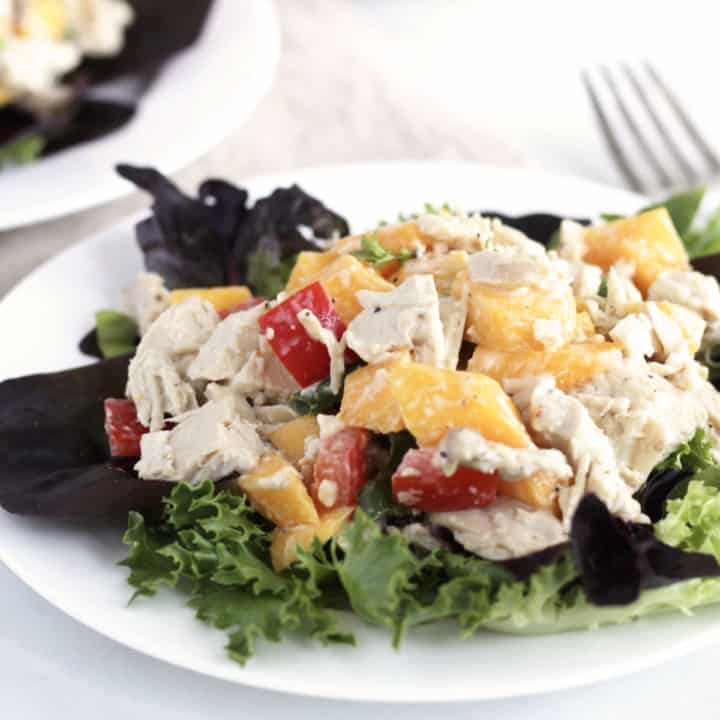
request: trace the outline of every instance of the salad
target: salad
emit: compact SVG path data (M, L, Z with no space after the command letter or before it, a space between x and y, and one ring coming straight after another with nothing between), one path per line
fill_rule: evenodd
M194 42L201 30L213 0L184 0L184 13L172 12L174 4L166 0L0 0L0 169L30 163L42 154L47 154L103 136L121 127L131 120L142 95L168 59Z
M424 210L352 235L346 220L297 187L281 188L250 205L247 192L223 181L208 181L190 198L155 170L120 166L120 173L154 196L153 214L136 227L146 269L127 290L121 309L98 311L96 329L80 346L105 359L84 368L0 383L0 441L16 448L0 471L0 505L13 512L71 518L127 517L128 575L136 600L169 587L185 593L198 618L228 632L228 654L242 664L255 652L256 642L301 634L325 643L355 643L344 625L344 610L390 630L396 646L412 628L439 621L455 621L464 638L479 632L546 633L631 621L644 615L720 603L720 396L715 386L720 325L720 287L715 277L720 228L715 216L704 227L695 218L703 193L692 191L631 215L594 222L536 214L519 218L428 205Z

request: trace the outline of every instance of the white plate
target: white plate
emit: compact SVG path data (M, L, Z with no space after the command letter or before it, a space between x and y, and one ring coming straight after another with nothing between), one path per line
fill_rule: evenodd
M134 188L111 170L118 161L154 166L166 173L178 171L217 145L247 118L270 87L280 50L280 38L272 0L216 0L202 35L192 47L171 60L142 100L139 111L131 123L119 131L94 142L82 144L24 167L0 173L0 230L42 221L85 209L130 193Z
M119 529L97 531L0 513L0 558L20 577L44 597L76 619L132 648L183 667L243 684L314 696L383 701L441 701L504 697L560 689L623 675L715 641L720 635L720 608L708 608L691 617L674 614L596 631L541 637L515 637L488 633L460 642L452 625L441 625L413 633L399 652L393 652L386 632L354 623L360 647L327 649L308 644L261 645L257 657L244 669L234 664L223 654L224 636L196 620L177 595L168 593L128 609L125 571L112 564L124 555ZM421 207L424 201L439 203L448 200L466 208L490 208L513 213L540 210L589 216L601 211L631 211L643 202L638 196L573 179L526 172L467 166L401 164L320 169L258 179L249 186L255 195L296 181L336 210L347 215L356 230L372 227L378 220ZM91 326L94 310L112 305L141 265L129 222L68 251L34 272L0 304L0 335L3 339L0 377L66 368L84 362L76 347L77 339Z

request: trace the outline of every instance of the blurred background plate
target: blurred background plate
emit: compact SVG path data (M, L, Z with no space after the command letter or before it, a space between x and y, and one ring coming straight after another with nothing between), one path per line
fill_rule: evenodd
M195 620L181 596L167 591L152 601L140 601L129 610L126 571L114 564L126 554L121 542L122 528L91 528L0 513L0 559L40 595L78 621L129 647L172 664L236 683L311 696L397 702L448 701L508 697L572 687L622 676L717 641L720 634L720 607L706 607L690 617L677 613L645 618L635 623L593 631L537 637L525 637L486 633L462 642L454 625L441 624L412 633L399 652L393 652L389 633L350 620L359 640L358 648L327 648L296 642L259 646L257 656L244 669L228 659L224 652L225 636ZM524 170L497 169L476 165L402 163L346 166L265 176L247 184L256 198L295 181L349 220L356 232L375 226L378 220L420 208L424 202L450 202L464 208L493 208L510 214L540 211L589 217L603 211L631 212L644 202L641 196L574 178ZM0 379L33 372L58 370L88 361L77 350L77 340L92 326L95 309L117 305L121 291L141 268L141 258L133 237L132 219L65 252L31 274L0 303L0 332L4 340L0 368Z
M111 171L119 159L136 164L156 166L167 174L180 170L220 143L250 115L270 87L280 52L280 37L271 0L216 0L202 35L194 46L170 61L142 100L137 116L128 126L98 141L84 144L24 167L0 173L0 231L76 212L130 193L134 189Z

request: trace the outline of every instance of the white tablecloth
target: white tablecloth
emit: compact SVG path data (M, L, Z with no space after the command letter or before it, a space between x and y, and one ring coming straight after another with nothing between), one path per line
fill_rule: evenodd
M524 3L514 0L491 4L477 0L356 0L351 6L339 0L279 0L285 36L285 53L275 89L245 128L179 176L187 186L213 173L241 180L254 173L333 162L410 158L461 159L507 165L531 164L617 183L618 178L597 135L577 80L579 67L593 58L650 53L664 61L669 73L685 89L687 100L710 135L718 135L717 110L702 60L712 50L716 23L705 3L686 2L663 15L657 3ZM157 720L233 717L277 719L318 717L436 719L439 712L455 718L534 719L634 717L673 718L680 716L715 717L720 696L715 670L720 664L720 647L692 655L656 669L590 688L530 698L457 705L451 708L375 706L312 700L253 690L201 677L131 652L72 621L42 600L0 565L0 717L27 720L44 718L83 720L147 717ZM0 296L42 260L146 204L135 195L111 205L38 226L0 235Z

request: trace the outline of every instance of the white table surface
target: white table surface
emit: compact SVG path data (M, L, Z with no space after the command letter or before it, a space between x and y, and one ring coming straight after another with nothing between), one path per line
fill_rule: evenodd
M417 158L477 161L503 165L533 165L616 183L620 182L599 139L577 78L579 69L599 59L652 57L683 94L683 99L709 137L720 143L720 106L712 92L717 21L706 2L687 2L664 11L657 2L596 3L442 0L278 0L284 27L285 54L274 90L249 123L221 146L179 176L186 187L214 173L240 180L260 172L333 162ZM716 717L720 694L715 672L720 663L719 646L638 674L585 689L521 699L455 705L441 709L430 706L372 706L305 699L249 689L194 675L132 652L70 620L0 567L0 718L92 720L144 716L159 720L233 717L277 719L318 717L435 718L439 712L454 718L533 719L676 718L681 715ZM45 258L116 221L147 202L136 195L113 204L53 222L0 235L0 296Z

